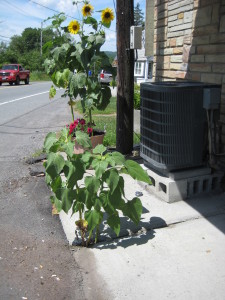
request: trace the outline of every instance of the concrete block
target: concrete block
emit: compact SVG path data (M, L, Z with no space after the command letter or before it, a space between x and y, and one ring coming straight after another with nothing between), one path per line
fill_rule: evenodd
M206 168L200 168L185 170L178 171L174 172L170 172L168 177L174 180L178 180L190 178L198 176L208 175L211 174L211 168L204 167Z
M146 190L154 194L162 200L171 203L192 198L200 195L219 191L221 187L220 186L221 180L223 176L223 172L219 172L211 173L211 168L199 168L195 170L190 170L173 173L170 173L170 177L161 176L148 168L142 164L143 169L145 169L149 176L152 181L152 185L148 185L140 183Z

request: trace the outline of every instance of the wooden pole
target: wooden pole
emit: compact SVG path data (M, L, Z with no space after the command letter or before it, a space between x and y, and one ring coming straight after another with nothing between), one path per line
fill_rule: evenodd
M116 149L123 154L128 154L132 152L133 148L133 116L134 80L134 51L130 49L130 26L132 26L134 22L134 7L133 0L117 0L117 57L118 61L117 78L117 117L116 140Z

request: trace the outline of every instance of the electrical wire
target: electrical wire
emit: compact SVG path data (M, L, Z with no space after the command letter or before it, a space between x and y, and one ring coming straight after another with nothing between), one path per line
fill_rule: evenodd
M113 0L114 8L115 14L116 16L116 9L115 0Z
M0 37L7 38L7 39L11 39L11 38L6 36L0 35Z
M7 4L14 8L24 15L28 16L27 12L26 12L15 5L11 4L9 1L5 0L4 0Z
M56 13L60 13L61 12L48 7L37 2L32 0L30 0L28 1L36 4L44 8L52 11ZM69 15L65 14L65 16L69 17L69 18L73 19L75 18ZM82 21L81 19L77 19L77 20Z

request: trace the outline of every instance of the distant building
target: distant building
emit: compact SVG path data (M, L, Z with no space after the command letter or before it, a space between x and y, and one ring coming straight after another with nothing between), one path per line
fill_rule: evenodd
M139 50L135 51L135 56L134 75L134 81L138 84L142 83L140 82L152 81L153 60L153 56L145 56L145 31L143 31L142 34L142 49L137 49ZM117 56L116 56L112 64L113 67L117 67L118 65L118 63Z
M134 75L134 79L137 84L140 84L141 82L152 81L153 60L153 56L146 56L145 53L145 30L143 30L142 35L142 49L138 49L135 53L136 57L135 56Z

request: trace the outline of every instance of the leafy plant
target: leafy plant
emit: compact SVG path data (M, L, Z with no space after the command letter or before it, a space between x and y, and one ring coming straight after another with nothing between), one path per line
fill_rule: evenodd
M104 110L104 111L102 110L100 110L94 109L92 112L93 117L95 115L101 115L116 114L117 98L115 97L111 97L109 104ZM76 102L75 109L77 112L82 113L82 108L81 101L79 100L77 101Z
M94 65L100 62L102 68L106 68L112 72L115 76L115 71L111 64L108 56L100 50L105 41L105 36L104 27L109 28L114 17L112 9L108 8L101 11L101 21L98 22L93 16L93 6L87 1L80 1L84 4L82 8L82 20L81 24L76 20L71 21L66 28L61 25L66 20L65 15L61 14L53 17L51 28L55 29L61 37L60 41L64 41L59 44L58 40L54 40L45 45L45 51L50 52L49 57L44 63L47 74L49 74L54 84L50 91L50 98L54 97L55 93L55 86L60 87L65 89L64 97L69 96L69 104L71 108L72 120L74 122L74 111L75 99L80 96L82 104L83 112L89 119L89 123L92 124L92 110L95 108L102 110L106 108L110 101L111 95L111 89L107 86L102 86L98 81L97 74L90 75ZM75 35L79 38L75 40L72 35ZM85 33L85 28L88 28L88 33Z
M143 181L149 184L151 183L149 177L139 164L131 160L125 160L124 156L117 152L106 153L106 148L102 145L96 146L92 151L88 150L81 154L77 155L73 153L74 144L68 134L68 129L63 129L58 137L53 133L49 133L46 137L44 147L48 155L48 159L44 164L46 172L46 182L51 188L54 194L51 199L58 211L62 210L68 213L71 208L72 214L79 213L79 218L76 222L76 226L80 231L80 235L82 239L82 244L87 246L93 241L92 237L95 233L94 241L97 242L99 234L99 227L103 220L104 212L107 219L107 223L118 236L120 231L120 221L119 212L131 219L135 224L139 223L142 212L142 205L140 200L137 196L130 200L126 199L124 189L124 181L122 174L129 174L133 179ZM86 148L90 148L90 140L87 134L80 132L78 141ZM66 153L66 160L63 155L62 152ZM61 175L65 176L64 182Z
M136 84L134 86L134 109L136 109L140 110L140 86Z

